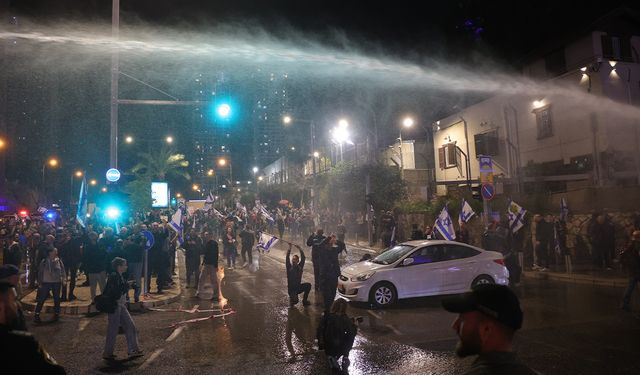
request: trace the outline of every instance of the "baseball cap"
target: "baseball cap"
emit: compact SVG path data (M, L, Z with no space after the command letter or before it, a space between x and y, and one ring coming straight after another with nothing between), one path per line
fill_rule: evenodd
M0 279L2 279L17 275L20 273L18 267L12 264L7 264L0 266Z
M480 312L487 316L496 320L506 326L516 330L522 328L523 315L518 298L512 290L506 286L494 284L482 284L473 287L471 291L455 297L447 298L442 301L442 305L445 310L455 313L462 313L474 311Z

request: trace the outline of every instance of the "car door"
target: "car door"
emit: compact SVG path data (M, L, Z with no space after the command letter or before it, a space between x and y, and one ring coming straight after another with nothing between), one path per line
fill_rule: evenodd
M430 245L415 250L408 256L404 259L411 259L411 261L402 261L396 268L400 297L414 297L434 294L438 292L442 287L444 279L444 272L441 261L444 250L442 245ZM405 265L404 263L411 263Z
M448 292L454 292L465 291L469 289L475 275L476 264L478 260L476 256L480 253L479 251L467 246L460 244L448 244L444 246L444 253L442 263L445 267L443 285L443 291Z

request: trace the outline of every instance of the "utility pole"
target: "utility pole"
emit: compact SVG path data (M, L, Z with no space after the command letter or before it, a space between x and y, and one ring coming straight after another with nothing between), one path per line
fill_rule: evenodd
M118 90L119 68L119 52L117 47L112 49L111 64L111 97L110 142L110 168L117 168L118 161L117 159L118 137ZM113 42L117 42L119 38L119 22L120 0L112 0L112 36Z

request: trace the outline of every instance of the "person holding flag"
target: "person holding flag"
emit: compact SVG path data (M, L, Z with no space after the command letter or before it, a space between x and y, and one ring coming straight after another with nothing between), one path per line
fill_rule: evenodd
M471 240L469 231L466 224L471 218L475 213L467 201L463 199L462 202L461 209L459 217L459 228L456 232L456 237L457 241L463 243L470 244Z

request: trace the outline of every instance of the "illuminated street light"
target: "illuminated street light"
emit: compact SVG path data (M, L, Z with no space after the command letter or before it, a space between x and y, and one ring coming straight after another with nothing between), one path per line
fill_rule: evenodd
M172 136L167 136L166 138L166 142L170 144L173 143L174 140Z
M2 139L0 139L0 148L4 148L5 144L5 141Z
M264 177L263 179L263 176L259 176L258 179L259 181L263 181Z
M223 158L222 158L218 160L218 165L222 167L226 166L227 162L227 160Z
M292 122L292 118L288 115L283 117L283 123L288 125L289 124Z
M213 176L214 174L215 173L213 169L209 169L211 170L208 170L207 175L209 176Z
M195 183L192 187L192 188L194 191L198 191L199 190L199 186L196 184Z
M107 187L102 187L101 190L103 192L107 192Z
M293 145L291 148L292 151L295 151L295 147Z
M256 166L255 165L252 169L253 173L256 174L259 170L260 169Z
M54 158L51 158L48 162L48 164L52 167L56 167L58 164L58 160Z
M75 176L77 177L81 177L83 176L83 172L79 170L75 172Z
M413 126L414 125L414 121L413 118L409 117L405 117L402 123L403 126L407 128L409 128Z
M183 197L182 196L182 194L180 193L176 193L176 197L179 198Z
M125 138L125 142L129 144L133 143L133 137L131 136L126 136Z
M97 185L97 180L93 179L91 180L90 181L90 185L94 186Z
M222 118L225 119L229 117L231 113L231 108L229 104L228 104L225 103L218 106L216 112L217 110L217 114Z

